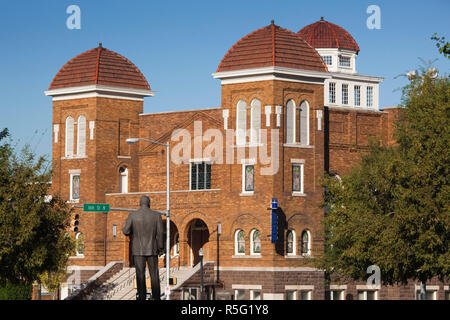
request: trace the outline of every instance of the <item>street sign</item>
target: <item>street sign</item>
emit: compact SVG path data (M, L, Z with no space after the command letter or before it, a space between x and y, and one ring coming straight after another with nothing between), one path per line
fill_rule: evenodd
M278 230L277 212L276 212L278 208L278 202L277 198L272 198L271 207L271 241L272 243L276 243L277 242Z
M83 211L86 212L109 212L110 210L110 205L108 204L84 204L83 207Z
M278 202L277 198L272 198L271 207L273 209L277 209L278 207Z

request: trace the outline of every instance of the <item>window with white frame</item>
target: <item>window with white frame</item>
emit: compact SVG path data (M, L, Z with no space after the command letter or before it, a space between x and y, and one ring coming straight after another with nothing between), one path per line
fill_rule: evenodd
M122 193L128 193L128 168L123 166L119 168L119 192Z
M370 86L366 88L367 92L366 97L366 104L368 107L372 107L373 105L373 87Z
M435 289L429 289L427 288L425 292L425 300L437 300L437 290ZM416 300L420 300L420 289L417 289L416 292Z
M80 173L76 172L77 173L70 173L70 200L73 201L78 202L80 198Z
M329 103L336 103L336 83L332 82L330 82L329 85Z
M339 58L339 66L348 67L350 67L351 59L349 56L344 56L340 55Z
M292 191L294 196L296 193L303 194L304 194L304 163L298 163L294 162L293 164L292 162Z
M205 162L190 162L190 190L204 190L211 189L211 163Z
M300 290L299 292L299 296L300 300L311 300L312 298L312 290Z
M342 84L342 104L347 105L348 103L348 84Z
M235 290L234 291L234 300L245 300L245 289L237 289Z
M378 290L358 290L357 292L358 300L378 300Z
M291 98L286 105L286 143L291 144L299 143L302 145L309 145L309 105L307 101L302 101L299 107L296 107L295 103ZM297 128L297 118L298 120L299 128Z
M252 289L251 291L250 289L250 300L261 300L261 290L256 290Z
M198 296L198 292L199 292L198 288L186 288L186 287L182 289L182 300L197 300Z
M237 103L236 112L236 144L239 145L245 145L246 141L247 121L247 106L245 101L241 100Z
M300 119L300 143L303 145L309 145L309 105L306 101L302 101L300 105L299 113Z
M235 232L235 255L245 255L245 234L243 230L240 229Z
M332 65L332 56L321 56L322 59L326 65Z
M254 165L253 163L244 163L243 166L242 178L243 184L242 188L242 193L251 194L254 192L254 187L255 179L254 174L255 170Z
M86 118L83 114L78 117L77 128L77 155L80 156L84 156L86 151Z
M260 231L256 229L255 229L251 231L250 236L251 241L250 244L250 249L251 255L260 255L261 253L261 240Z
M297 291L293 290L286 290L286 294L285 292L286 298L284 299L289 300L297 300Z
M83 256L85 247L84 244L84 237L83 233L79 232L76 235L75 240L76 238L75 247L76 256Z
M357 85L355 85L354 88L354 105L356 106L360 106L361 94L361 86Z
M74 150L74 119L70 116L69 115L66 119L65 128L65 157L69 157L73 156Z
M445 291L445 300L450 300L450 289L447 288Z
M252 144L256 144L260 143L260 139L261 117L261 102L257 99L253 99L251 103L250 110L251 108L250 119L250 143Z
M296 238L295 231L293 230L288 230L286 234L286 253L288 256L291 255L296 255Z
M310 232L309 230L305 230L302 232L301 239L301 253L303 256L307 256L311 255L311 239Z
M332 289L328 291L327 292L327 298L330 300L345 300L345 290L343 289Z

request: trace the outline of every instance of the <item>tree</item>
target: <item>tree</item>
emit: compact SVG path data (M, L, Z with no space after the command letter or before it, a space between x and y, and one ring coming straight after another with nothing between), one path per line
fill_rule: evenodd
M327 176L322 183L326 190L323 204L326 209L324 221L326 240L324 255L316 261L318 266L332 273L360 280L367 278L366 270L371 265L377 265L381 271L381 280L383 284L405 283L411 279L419 279L423 284L421 292L425 290L425 281L437 276L442 280L449 276L450 266L450 257L448 243L450 238L449 203L450 192L449 181L450 89L448 77L437 77L437 73L422 68L417 77L412 77L408 85L403 89L402 102L402 113L396 124L395 136L397 144L393 146L384 146L379 143L373 142L367 155L363 156L362 162L351 170L350 174L339 180Z
M47 169L47 161L42 156L37 159L27 146L19 155L9 143L3 142L9 134L6 128L0 132L0 196L0 287L9 287L13 286L31 288L33 282L42 279L48 279L49 284L64 271L68 257L74 248L74 239L67 233L71 219L71 213L65 202L58 197L48 198L51 176L51 171ZM30 298L25 295L23 298Z
M445 37L438 37L436 32L432 35L431 39L436 41L436 46L441 54L450 59L450 43L446 41L445 42Z

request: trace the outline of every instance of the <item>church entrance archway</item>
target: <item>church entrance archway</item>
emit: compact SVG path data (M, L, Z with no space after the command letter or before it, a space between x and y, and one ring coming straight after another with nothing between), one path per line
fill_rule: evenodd
M196 266L200 261L199 251L209 240L209 232L208 228L206 224L203 220L199 219L194 219L189 223L187 233L187 241L190 252L189 258L188 262L190 266Z

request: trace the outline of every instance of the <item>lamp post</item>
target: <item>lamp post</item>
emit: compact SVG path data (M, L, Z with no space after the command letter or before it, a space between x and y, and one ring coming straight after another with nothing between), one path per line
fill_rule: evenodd
M135 143L139 141L144 141L155 144L165 146L166 148L166 236L166 291L165 289L166 295L166 300L170 300L169 282L170 270L170 174L169 176L170 170L170 148L169 143L163 143L143 138L129 138L125 141L130 144Z
M203 297L204 287L203 270L203 250L201 247L199 251L200 263L201 272L200 275L200 300L204 300Z

